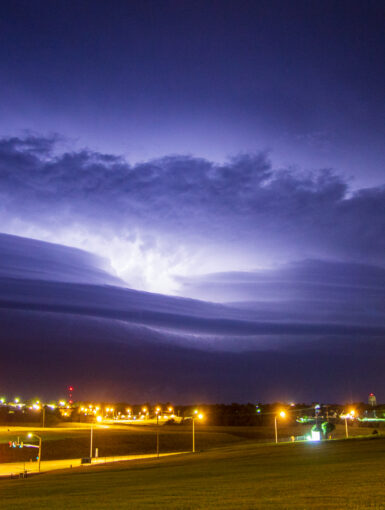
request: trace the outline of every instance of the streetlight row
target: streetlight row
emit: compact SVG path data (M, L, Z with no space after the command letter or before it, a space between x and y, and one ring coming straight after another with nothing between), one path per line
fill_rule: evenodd
M195 447L195 419L203 420L204 416L196 410L191 418L192 420L192 452L194 453L196 452ZM34 433L28 433L27 437L30 438L36 437L39 441L38 450L39 448L38 457L38 471L41 472L41 466L42 444L42 437ZM94 458L93 457L93 423L90 429L90 459ZM158 420L157 423L157 456L159 459L159 435Z
M188 418L192 419L192 453L196 453L195 444L195 420L197 419L200 421L204 419L204 415L197 410L195 410L192 416ZM275 413L274 419L275 431L275 443L278 444L278 425L277 418L285 419L287 415L287 412L283 410ZM38 467L39 473L41 469L42 437L33 433L27 433L29 438L35 437L39 440ZM348 438L348 418L353 419L355 415L355 410L351 409L344 417L345 421L345 428L346 438ZM160 410L160 408L156 408L157 424L157 456L159 459L159 423L158 419ZM93 457L93 425L91 425L90 434L90 459L94 458ZM97 419L102 417L98 416L96 421L102 421Z

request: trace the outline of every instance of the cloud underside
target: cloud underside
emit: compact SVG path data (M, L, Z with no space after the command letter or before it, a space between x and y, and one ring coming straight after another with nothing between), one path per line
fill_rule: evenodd
M13 236L0 235L0 308L18 310L59 313L116 320L168 332L170 337L181 335L195 336L197 348L205 346L204 338L212 336L217 340L213 343L219 351L227 348L230 337L235 350L244 348L240 339L244 337L256 338L281 337L314 337L327 335L348 336L357 335L380 336L385 333L385 319L383 313L385 301L385 269L360 264L327 262L308 260L286 265L278 269L251 273L218 273L182 281L190 294L195 292L209 296L205 301L141 292L115 285L108 273L97 268L98 259L78 250ZM226 304L215 303L217 294L228 298ZM256 348L260 347L257 342L245 344Z
M45 395L50 398L64 392L69 383L76 387L76 399L119 400L132 402L151 401L171 401L175 403L271 401L354 401L363 400L370 391L380 391L384 384L383 365L382 361L385 354L384 343L375 338L357 337L346 339L329 337L320 348L305 347L275 351L222 352L204 351L164 342L160 336L152 331L115 321L62 314L5 310L0 309L1 330L0 335L0 347L2 351L2 391L6 394L19 393L24 396Z

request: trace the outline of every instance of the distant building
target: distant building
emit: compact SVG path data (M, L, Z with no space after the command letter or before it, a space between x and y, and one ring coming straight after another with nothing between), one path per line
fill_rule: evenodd
M376 396L372 393L370 393L368 397L368 401L369 405L371 405L373 407L377 405Z

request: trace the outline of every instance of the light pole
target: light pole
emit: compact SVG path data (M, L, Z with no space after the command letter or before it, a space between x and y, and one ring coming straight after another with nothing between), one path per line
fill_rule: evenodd
M157 418L156 425L156 450L157 456L159 459L159 414L161 410L158 406L156 409L156 420Z
M349 416L352 420L355 414L355 411L351 409L349 413L345 415L345 435L347 439L349 437L348 428L348 422L347 420Z
M203 418L203 414L199 413L198 415L198 411L194 411L194 415L192 417L192 453L195 453L195 419L197 418L200 420L204 419Z
M93 454L92 456L93 452L93 424L91 424L90 435L90 458L92 461Z
M277 420L277 416L276 414L274 418L275 432L275 442L277 445L278 441L278 433ZM279 414L279 417L284 418L286 417L286 413L283 411L282 410Z
M28 436L30 438L35 437L39 439L39 443L38 458L38 470L40 473L41 467L41 462L42 444L42 438L36 434L29 433Z
M42 406L42 428L45 428L45 423L46 407L44 403Z

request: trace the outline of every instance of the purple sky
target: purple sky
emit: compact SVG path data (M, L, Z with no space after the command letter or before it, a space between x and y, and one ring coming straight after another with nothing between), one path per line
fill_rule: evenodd
M81 147L127 156L131 162L177 153L190 154L221 162L230 155L269 149L275 165L282 166L293 165L308 169L333 168L354 179L358 187L381 183L384 157L385 109L383 98L385 76L384 5L377 1L239 1L111 1L41 1L38 7L27 0L2 1L0 24L0 86L1 108L0 133L7 135L30 129L42 134L53 132L67 136Z
M66 356L66 344L81 346L71 377L97 396L102 384L112 396L123 373L114 378L114 364L124 357L136 376L135 397L156 398L183 386L190 399L248 400L286 397L292 400L361 398L384 383L381 364L385 322L385 189L384 185L385 87L385 9L379 2L171 1L110 2L84 1L31 2L14 0L2 3L0 21L0 230L0 241L1 318L7 323L0 334L4 346L19 345L19 359L30 360L30 344L38 342L47 359ZM82 378L82 341L97 342L101 349L95 367L104 359L110 336L111 354L103 381ZM138 377L153 346L161 363L157 373L158 386ZM269 390L263 383L278 369L283 374ZM52 376L41 368L42 378L34 380L37 392ZM352 375L359 369L370 375L359 385ZM2 368L12 374L14 361L11 354ZM189 392L184 373L189 372L196 394ZM133 380L119 386L121 399ZM332 365L327 359L331 348L336 352Z

